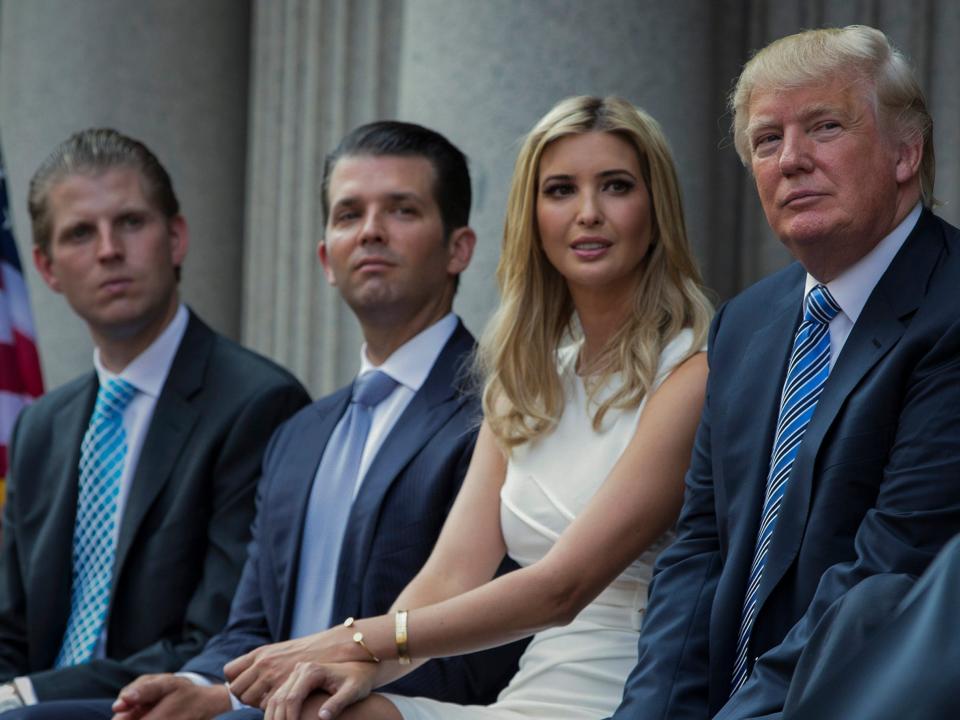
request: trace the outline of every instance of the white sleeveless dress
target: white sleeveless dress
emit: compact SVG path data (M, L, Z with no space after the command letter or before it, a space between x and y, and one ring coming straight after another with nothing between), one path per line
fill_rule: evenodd
M536 633L521 658L517 673L492 706L465 706L428 699L385 694L406 720L597 720L611 715L620 703L625 679L636 663L638 636L655 558L672 537L670 532L638 558L568 625ZM608 412L600 432L594 431L583 382L575 373L577 346L560 350L559 363L565 394L564 412L557 426L550 434L513 450L501 492L501 526L508 553L520 566L527 566L541 558L594 495L632 438L643 407ZM657 386L690 350L692 332L686 329L669 343L661 355Z

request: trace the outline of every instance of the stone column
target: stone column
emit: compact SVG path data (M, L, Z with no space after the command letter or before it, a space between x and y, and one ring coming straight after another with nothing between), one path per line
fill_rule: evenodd
M394 115L399 26L403 5L397 0L258 0L254 3L246 248L244 268L243 337L247 344L282 361L301 378L316 395L343 384L356 372L361 339L355 319L325 280L315 250L324 230L320 198L323 158L345 132L360 123Z
M144 141L169 170L190 227L192 240L183 274L182 295L214 328L234 337L239 335L249 41L249 4L248 0L144 0L134 3L123 0L3 0L0 18L0 133L9 173L9 187L21 257L27 267L32 265L26 195L28 179L53 146L78 130L92 126L111 126ZM28 275L47 387L55 386L89 367L91 347L87 330L59 296L52 295L31 266Z

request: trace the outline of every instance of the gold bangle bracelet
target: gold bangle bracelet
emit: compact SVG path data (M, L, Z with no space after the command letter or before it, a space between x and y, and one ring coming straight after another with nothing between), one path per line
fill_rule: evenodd
M398 610L395 614L395 638L397 653L397 658L400 665L407 665L411 663L411 659L409 655L408 644L407 618L408 614L408 610Z
M353 634L352 638L353 642L359 645L369 656L373 662L378 663L382 662L379 659L364 641L364 637L362 632L358 631ZM355 624L355 620L353 617L349 617L344 621L343 626L347 628L353 628Z

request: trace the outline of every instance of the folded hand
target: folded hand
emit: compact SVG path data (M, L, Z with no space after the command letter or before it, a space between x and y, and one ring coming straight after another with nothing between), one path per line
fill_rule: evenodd
M330 695L319 710L320 720L331 720L337 717L349 706L367 697L373 689L377 666L370 662L352 662L328 664L313 662L303 662L297 664L293 672L287 679L271 696L265 707L266 720L298 720L305 700L312 694L320 691Z
M339 628L335 627L324 632L295 639L263 646L232 661L225 666L224 671L229 683L230 691L245 704L263 708L276 689L281 686L294 671L298 663L309 662L336 662L344 658L337 657L335 651L339 643L335 641L336 632Z

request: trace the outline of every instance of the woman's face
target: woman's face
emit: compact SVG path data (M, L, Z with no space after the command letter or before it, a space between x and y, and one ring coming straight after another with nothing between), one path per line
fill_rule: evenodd
M651 232L651 203L649 193L641 173L638 156L632 144L618 135L607 132L589 132L560 138L548 145L541 156L537 192L536 217L543 249L549 261L565 279L575 302L586 293L602 293L617 302L626 301L632 294L639 280L639 269L649 247Z

